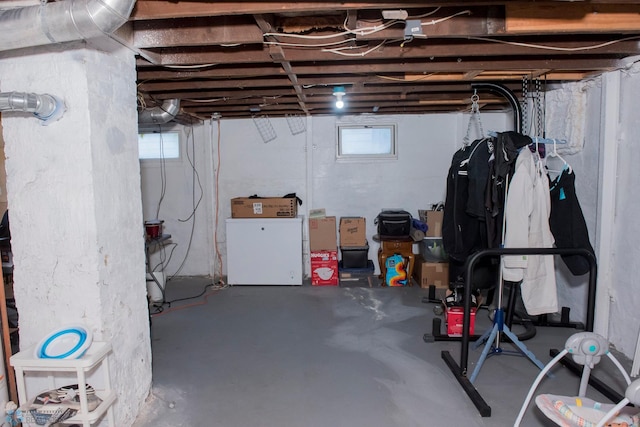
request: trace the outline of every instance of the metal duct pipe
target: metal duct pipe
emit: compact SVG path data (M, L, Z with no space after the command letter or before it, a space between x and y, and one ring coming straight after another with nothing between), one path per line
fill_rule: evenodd
M66 1L43 3L41 5L0 11L0 51L31 47L78 40L83 40L112 33L127 21L135 4L135 0L64 0Z
M40 94L12 92L0 93L0 112L9 111L31 112L36 117L43 121L43 124L47 124L52 121L59 119L62 115L64 111L64 105L62 101L51 95L47 94Z
M152 108L141 111L138 115L138 124L161 124L166 123L175 118L180 109L180 99L168 99L163 102L162 106Z

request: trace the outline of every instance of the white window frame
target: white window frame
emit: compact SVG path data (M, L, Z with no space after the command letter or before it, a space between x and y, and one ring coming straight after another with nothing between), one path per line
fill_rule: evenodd
M381 161L398 160L397 129L396 124L378 124L376 125L337 125L336 152L336 159L339 161L369 161L376 160ZM390 153L380 153L378 154L373 152L360 154L345 154L342 146L343 140L343 130L348 130L351 129L390 129Z
M158 157L140 158L140 145L139 148L139 161L144 162L158 162L162 161L169 162L182 161L182 133L179 129L171 127L172 128L154 128L139 128L138 133L138 144L140 144L140 136L148 134L153 135L158 135L162 133L163 137L170 134L173 134L177 135L177 142L178 146L177 149L178 157ZM162 151L166 151L166 149Z

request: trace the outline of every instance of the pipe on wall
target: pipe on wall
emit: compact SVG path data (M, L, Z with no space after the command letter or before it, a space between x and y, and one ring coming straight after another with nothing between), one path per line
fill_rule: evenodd
M128 21L136 0L64 0L66 1L42 3L40 5L0 11L0 51L8 51L18 49L86 39L101 36L108 36ZM2 111L31 111L46 124L55 114L57 119L61 114L63 104L49 95L9 93L0 102L4 102ZM139 124L161 124L172 120L179 113L179 100L173 99L164 101L162 106L139 112Z
M0 93L0 112L10 111L29 112L33 113L35 117L43 121L42 125L46 125L60 118L64 112L64 103L60 99L48 94L41 94L14 92L8 92L6 93Z

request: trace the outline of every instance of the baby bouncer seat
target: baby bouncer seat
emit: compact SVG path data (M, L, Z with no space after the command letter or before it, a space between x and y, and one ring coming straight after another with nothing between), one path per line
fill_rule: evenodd
M640 409L626 406L630 403L636 406L640 405L640 378L632 382L630 378L618 360L609 351L609 343L601 336L592 332L581 332L573 335L567 339L564 349L543 368L532 385L513 427L519 427L528 406L537 387L549 370L566 355L570 354L576 363L584 366L579 389L578 396L565 396L549 394L538 395L535 400L536 405L546 417L563 427L601 427L605 426L628 427L640 427ZM614 404L600 403L585 397L591 371L604 355L609 357L622 374L627 384L624 398Z

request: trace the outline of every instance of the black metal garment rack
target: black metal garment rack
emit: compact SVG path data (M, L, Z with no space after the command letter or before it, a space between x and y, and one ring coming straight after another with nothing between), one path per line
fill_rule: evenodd
M474 266L480 258L490 256L515 255L583 255L588 261L590 266L589 275L586 323L585 331L593 331L596 293L596 282L597 268L595 256L589 250L581 248L496 248L479 251L470 256L467 262L466 269L463 304L464 310L460 357L460 364L456 362L448 351L442 351L441 355L458 381L479 411L482 417L491 417L491 408L484 400L467 376L470 335L469 331L470 321L472 279Z
M480 395L467 376L468 357L470 337L469 333L471 302L471 292L473 269L480 258L490 256L515 255L579 255L584 256L590 265L586 323L585 330L593 331L596 289L596 277L597 269L595 255L587 249L579 248L493 248L479 251L471 255L466 262L466 269L463 304L464 311L461 344L460 364L458 365L448 351L442 351L442 356L456 378L484 418L491 416L491 409ZM503 85L491 83L473 83L470 88L477 90L484 90L497 93L505 97L509 102L513 109L514 130L520 134L522 127L522 109L514 93ZM563 317L560 323L548 322L545 316L542 320L540 326L552 326L577 327L577 324L569 324L568 319L568 309L563 309ZM507 313L505 326L510 326L515 306L516 289L512 288ZM566 358L561 362L574 372L578 369L571 360ZM590 384L607 396L611 396L605 388L590 380ZM434 339L426 339L427 335L425 334L425 341L440 340L440 336L434 333ZM558 351L552 349L551 353Z

